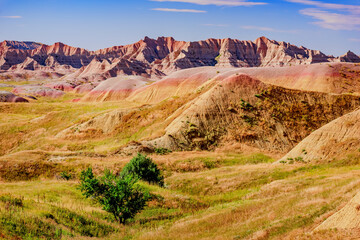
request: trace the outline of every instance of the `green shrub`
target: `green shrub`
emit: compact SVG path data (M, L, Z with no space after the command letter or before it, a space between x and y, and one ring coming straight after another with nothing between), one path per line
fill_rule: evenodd
M242 99L241 98L241 102L240 106L241 104L241 109L245 110L246 111L250 111L254 109L254 108L250 103L245 101Z
M245 122L251 126L254 126L256 122L256 120L252 117L247 115L243 115L242 118Z
M103 176L99 177L95 177L91 168L89 168L82 172L80 177L81 183L79 187L85 197L89 198L90 197L94 199L101 204L104 210L113 214L114 218L121 224L125 224L126 220L132 218L145 207L148 200L150 200L150 194L145 190L140 187L137 183L137 177L131 174L121 177L116 176L108 170L105 171Z
M221 54L219 54L215 59L215 60L218 64L221 57ZM218 72L219 72L219 71L218 70Z
M202 161L204 165L207 169L212 169L216 167L217 163L217 162L205 159L203 160Z
M121 173L121 177L123 178L129 175L133 176L150 183L155 183L161 186L165 185L164 184L164 179L159 169L156 164L152 161L152 159L146 156L139 153L138 155L131 159L131 160L124 168Z
M172 152L172 151L166 148L155 148L154 150L156 154L161 155L165 155Z
M63 179L68 181L69 180L73 178L72 174L66 171L64 171L60 173L60 177Z

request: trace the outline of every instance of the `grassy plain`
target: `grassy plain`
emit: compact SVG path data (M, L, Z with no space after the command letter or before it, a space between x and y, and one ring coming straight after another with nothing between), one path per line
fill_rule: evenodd
M81 95L67 94L63 98L55 100L43 98L33 102L20 104L8 103L0 103L0 239L180 239L343 239L360 236L358 232L343 232L339 230L331 230L323 232L312 232L322 221L345 205L360 189L360 152L323 162L284 164L275 164L276 155L232 148L225 148L212 151L173 152L166 155L150 155L162 170L165 177L165 188L141 183L154 194L154 198L146 209L125 225L118 225L111 215L102 210L99 205L83 197L77 188L79 172L91 165L98 175L106 168L118 172L132 157L114 154L114 150L125 141L138 140L146 134L130 131L101 138L78 140L53 138L57 133L75 124L87 121L98 115L117 109L137 109L139 105L123 102L85 103L73 103L68 100ZM156 131L160 122L144 126L143 131ZM156 111L173 111L165 101ZM65 173L71 175L71 180L66 180L60 176ZM132 113L131 117L138 117L137 113Z

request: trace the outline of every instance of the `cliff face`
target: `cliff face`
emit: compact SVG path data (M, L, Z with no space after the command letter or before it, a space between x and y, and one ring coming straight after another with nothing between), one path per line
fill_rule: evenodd
M339 61L342 62L349 62L360 63L360 57L358 56L354 53L350 51L347 52L347 53L339 57Z
M279 42L262 37L253 41L242 41L234 39L210 39L203 41L191 42L177 41L170 37L161 37L156 39L145 38L136 43L124 46L116 46L95 51L88 51L84 49L70 46L60 43L48 45L31 42L4 41L0 45L0 70L19 69L35 70L43 66L55 68L61 66L65 66L78 69L77 75L83 75L84 71L102 75L103 69L98 67L98 64L90 64L94 59L100 61L105 61L112 65L120 62L122 70L114 72L127 75L162 76L177 70L203 66L236 67L251 67L295 65L337 61L346 62L358 62L360 57L350 52L338 58L326 55L319 51L311 50L304 47L298 47L285 42ZM131 70L124 70L128 65ZM90 69L92 65L97 69ZM113 77L114 73L109 75Z
M0 51L5 49L22 50L32 50L37 48L41 46L42 44L40 43L24 41L25 42L15 41L8 41L6 40L0 43ZM2 53L1 51L0 53Z
M72 47L61 43L56 43L52 45L48 46L48 45L31 42L4 41L0 45L0 70L8 70L11 68L19 70L22 69L32 70L36 70L37 68L33 69L29 69L26 67L31 60L39 64L39 67L43 66L54 67L61 65L67 65L75 68L79 68L90 63L93 57L90 52L84 49ZM21 66L14 66L19 65Z

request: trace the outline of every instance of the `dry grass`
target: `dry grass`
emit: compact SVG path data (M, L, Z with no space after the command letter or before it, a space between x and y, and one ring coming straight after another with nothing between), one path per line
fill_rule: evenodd
M77 177L79 172L88 166L92 166L96 175L108 168L118 173L131 157L107 154L129 141L157 137L171 121L168 117L180 114L182 106L195 96L171 99L154 106L141 107L125 102L85 103L69 103L68 100L76 96L70 94L59 100L55 101L44 98L36 102L20 104L0 103L0 182L0 239L36 239L46 236L50 239L90 239L91 235L102 239L305 239L343 239L360 236L356 230L350 233L339 231L312 232L322 221L345 205L359 190L360 164L359 153L328 162L316 162L311 164L297 163L292 165L272 164L279 157L278 153L260 153L254 148L230 144L212 152L199 151L175 152L165 155L150 155L164 172L166 188L161 188L143 183L156 197L150 202L148 207L125 226L118 226L111 216L102 210L100 206L88 199L83 198L77 188L78 182ZM58 132L109 111L132 108L125 120L113 134L100 136L90 139L58 139L54 137ZM73 178L69 181L61 180L59 175L64 171L71 174ZM8 196L12 199L23 199L23 206L12 206ZM14 223L18 230L13 230Z
M41 101L21 104L7 103L0 103L1 120L0 123L0 155L6 154L23 150L31 150L38 149L47 150L66 149L64 146L74 144L74 141L63 141L53 138L58 132L77 123L86 121L102 113L110 111L114 109L133 107L134 105L125 102L109 103L81 103L59 102L50 102L43 100L39 100ZM87 145L90 149L97 145L103 144L103 138ZM113 139L109 139L106 141L113 141Z
M78 103L68 102L72 99L80 96L76 94L68 93L59 99L40 98L36 101L22 104L10 103L0 103L0 156L6 154L27 150L60 151L108 153L114 151L128 142L143 139L155 138L160 136L164 133L164 129L171 121L168 117L187 102L195 97L195 95L191 95L180 98L166 100L154 106L141 106L134 103L124 102ZM119 109L126 109L130 112L125 115L122 122L109 134L91 134L86 138L74 138L62 139L54 138L56 134L65 129L87 121L99 115Z
M175 238L184 239L242 239L257 235L261 232L266 238L281 238L295 236L305 239L311 232L313 228L332 212L336 210L350 199L359 190L358 186L359 166L351 170L347 168L314 168L308 167L304 169L298 166L293 168L286 167L282 168L267 165L259 165L255 166L239 166L228 169L217 169L197 174L190 173L174 176L167 180L174 189L179 189L196 195L199 190L210 188L212 191L205 193L200 192L200 196L204 195L206 202L212 202L210 209L181 220L168 227L149 232L144 232L139 239L154 239L157 235L159 239L171 239ZM269 172L274 178L269 181L259 182L257 180L269 175ZM240 190L234 190L234 186L246 182L249 187L240 187ZM223 201L212 201L212 194ZM317 233L316 236L325 236L329 233ZM174 182L186 184L187 186L174 184ZM210 181L211 178L217 178L217 181ZM335 180L332 176L340 176ZM244 188L249 190L244 194ZM247 175L253 177L247 179ZM259 183L253 186L254 182Z
M4 183L0 184L0 196L9 195L23 198L25 207L16 214L25 218L37 219L54 224L46 216L54 215L58 220L54 226L64 232L63 239L86 239L85 230L70 226L66 219L70 216L78 218L82 217L95 224L99 230L92 234L103 234L101 229L114 228L114 232L102 237L108 239L130 238L135 239L258 239L343 239L342 237L360 236L353 232L328 231L313 233L311 231L330 215L346 204L359 190L360 166L356 155L329 163L317 163L310 165L301 164L287 165L272 164L270 158L257 154L249 155L237 153L211 152L185 152L183 153L172 153L164 156L152 155L153 159L166 171L165 188L144 184L156 197L143 212L125 226L116 225L111 217L90 200L84 199L76 188L77 180L58 180L50 175L42 175L41 180ZM106 167L118 172L131 158L117 156L101 157L77 156L71 159L60 161L59 164L80 169L79 164L87 163L95 168L98 174ZM195 163L205 160L218 163L210 168L201 166L194 172L190 164L184 169L182 163ZM31 156L39 159L44 155L37 152ZM11 232L4 232L4 238L10 238ZM0 205L0 215L4 213L4 205ZM27 160L19 158L17 164ZM49 156L41 161L47 162ZM176 165L169 165L172 161Z

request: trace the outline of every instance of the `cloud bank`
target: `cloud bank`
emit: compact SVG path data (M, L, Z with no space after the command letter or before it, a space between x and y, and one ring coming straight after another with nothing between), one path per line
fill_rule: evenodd
M360 31L360 5L351 5L328 3L318 1L306 0L286 0L287 2L298 3L306 5L314 6L317 8L309 8L300 10L301 14L312 17L312 18L318 20L312 23L326 29L337 30L355 30Z

